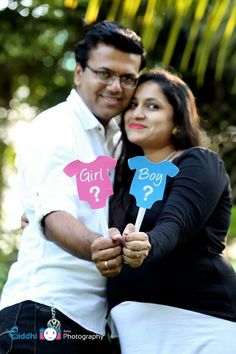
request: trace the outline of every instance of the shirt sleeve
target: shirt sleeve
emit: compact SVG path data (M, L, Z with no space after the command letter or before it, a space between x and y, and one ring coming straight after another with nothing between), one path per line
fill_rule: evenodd
M135 156L137 157L130 158L128 161L128 165L131 170L135 169L140 166L140 164L144 163L143 160L145 160L143 156Z
M66 166L63 170L66 174L67 175L70 177L72 177L77 174L80 170L79 171L80 167L80 163L82 163L78 160L74 160L76 161L73 161Z
M166 169L168 176L172 177L176 176L179 171L178 167L173 164L173 163L169 161L165 161L165 165L164 165Z
M184 153L179 162L179 172L174 178L162 212L157 222L152 230L148 233L152 246L152 250L149 259L153 258L162 258L173 250L177 245L186 243L197 234L209 218L216 206L222 194L228 183L228 179L225 170L223 161L218 158L216 154L204 149L191 149L188 153Z
M18 155L17 164L20 190L24 209L28 217L36 218L40 224L43 217L51 212L60 210L65 211L77 218L77 192L74 178L69 178L63 170L71 161L76 160L76 151L73 151L73 147L71 142L72 138L66 130L62 119L58 119L58 125L55 127L55 121L51 122L48 116L45 113L44 118L46 119L35 120L30 128L26 137L24 145Z

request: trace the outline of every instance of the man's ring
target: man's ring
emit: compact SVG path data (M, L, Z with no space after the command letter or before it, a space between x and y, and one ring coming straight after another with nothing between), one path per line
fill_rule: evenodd
M108 261L104 261L105 269L108 270L109 270Z

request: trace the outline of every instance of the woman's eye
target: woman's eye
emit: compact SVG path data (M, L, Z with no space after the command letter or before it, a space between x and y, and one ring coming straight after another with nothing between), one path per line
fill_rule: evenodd
M157 104L153 103L149 103L151 104L148 104L148 108L151 109L158 109L159 108Z
M135 109L137 106L138 105L134 102L131 102L129 105L128 109Z

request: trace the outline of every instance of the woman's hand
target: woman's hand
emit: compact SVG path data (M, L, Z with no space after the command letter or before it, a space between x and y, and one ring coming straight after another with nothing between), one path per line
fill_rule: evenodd
M142 232L135 232L135 228L133 224L128 224L125 228L125 229L122 235L123 237L123 241L124 245L123 250L123 257L124 263L128 264L130 267L135 268L140 266L148 255L151 248L151 244L150 244L148 235L146 233Z
M98 269L103 276L113 277L120 273L122 266L122 249L121 247L122 237L119 231L115 228L111 228L109 231L109 237L99 237L93 241L92 246L91 244L92 259L95 263Z

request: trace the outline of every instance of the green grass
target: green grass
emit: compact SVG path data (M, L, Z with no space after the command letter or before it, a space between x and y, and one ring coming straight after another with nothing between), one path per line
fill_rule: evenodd
M236 240L236 205L234 205L232 209L231 222L229 231L228 236L228 240L230 241L235 238Z

